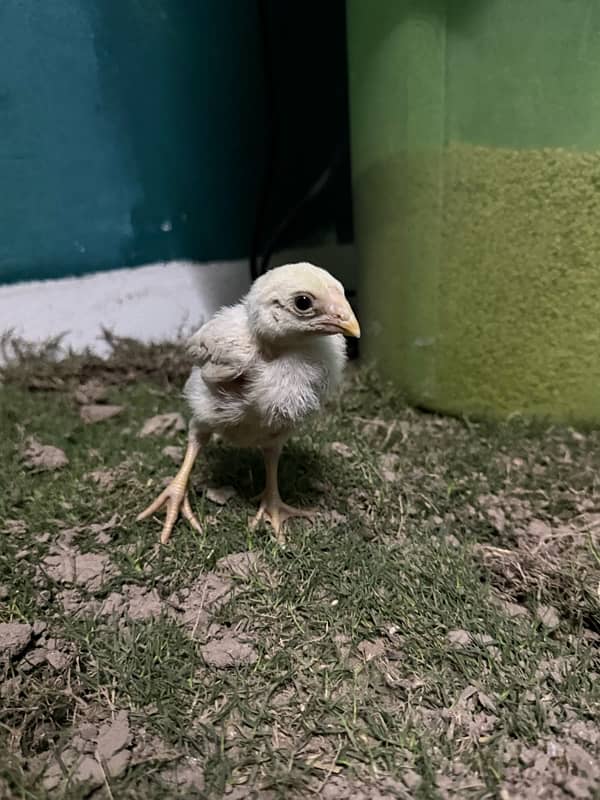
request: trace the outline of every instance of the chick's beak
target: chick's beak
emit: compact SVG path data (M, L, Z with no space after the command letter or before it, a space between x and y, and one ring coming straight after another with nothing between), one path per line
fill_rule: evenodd
M360 327L357 319L349 303L345 297L337 298L328 307L327 312L333 326L338 329L341 333L354 338L360 338Z

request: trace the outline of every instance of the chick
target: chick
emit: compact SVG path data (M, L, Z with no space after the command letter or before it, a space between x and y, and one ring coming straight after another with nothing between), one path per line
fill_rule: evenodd
M138 516L138 520L146 519L165 505L167 511L160 542L167 543L179 512L200 532L202 527L191 509L187 491L189 477L198 453L215 432L236 446L260 448L264 454L266 482L258 511L252 522L253 528L263 519L271 524L278 539L283 542L282 525L291 517L313 517L312 512L291 507L281 500L278 485L278 464L283 445L298 425L309 416L319 411L325 398L339 383L346 358L344 335L360 337L359 324L344 294L343 285L324 270L307 262L282 266L259 277L239 304L223 308L189 340L189 349L196 363L185 385L184 394L192 413L187 448L183 462L175 478L153 503Z

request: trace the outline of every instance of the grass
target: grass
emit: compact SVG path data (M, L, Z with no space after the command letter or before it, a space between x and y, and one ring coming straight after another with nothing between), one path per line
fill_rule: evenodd
M175 385L181 378L174 347L147 349L119 341L113 361L74 356L55 364L48 353L23 352L5 373L1 391L0 519L7 528L0 558L1 622L47 622L47 632L22 655L4 660L0 677L0 795L13 798L154 797L495 797L536 787L550 797L569 796L569 782L579 778L591 798L597 774L575 766L568 754L577 746L597 759L599 744L599 582L600 435L515 421L495 426L425 414L409 408L368 369L350 370L345 391L331 409L287 446L280 483L285 499L340 514L288 528L288 547L280 548L265 530L250 532L246 520L264 476L259 455L214 444L195 472L192 502L206 528L200 535L179 521L170 546L158 548L159 522L135 523L134 517L176 467L161 451L165 444L182 444L185 437L138 437L143 421L157 413L184 410ZM44 789L45 765L68 747L83 720L105 723L118 709L129 712L131 761L119 775L92 786L72 779ZM244 550L259 555L259 567L248 576L231 578L236 589L229 602L209 608L209 619L192 633L168 613L167 599L217 571L219 559ZM48 576L43 561L70 528L76 553L107 552L118 571L98 586L80 586L83 613L66 612L60 600L65 587ZM165 613L154 619L109 619L96 611L108 595L131 585L157 591ZM82 423L72 392L81 378L99 377L108 387L108 401L125 406L119 416L90 426ZM213 639L243 633L251 640L256 658L229 669L217 669L203 655ZM57 472L32 472L20 458L28 436L64 449L70 464ZM68 662L55 669L47 661L30 667L26 657L36 646L51 649L47 637L57 638ZM192 762L203 776L203 788L165 784L165 770ZM208 501L201 490L207 485L234 485L238 494L222 508ZM551 741L557 758L536 770L522 753L545 753ZM558 624L544 625L536 616L540 605L552 606ZM108 522L114 514L107 544L99 545L94 524ZM97 470L112 474L114 483L101 489L89 475ZM140 756L137 742L144 736L156 737L150 752ZM506 600L527 610L515 618L507 613ZM458 645L448 636L460 630Z

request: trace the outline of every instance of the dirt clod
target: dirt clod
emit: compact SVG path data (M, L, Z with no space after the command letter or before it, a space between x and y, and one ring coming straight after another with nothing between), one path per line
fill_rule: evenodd
M250 639L231 633L227 633L222 638L214 639L208 642L199 649L207 665L221 669L253 664L258 660L258 655Z
M556 609L551 606L541 605L536 608L536 617L543 626L552 631L560 625L560 618Z
M236 490L230 486L224 486L222 487L210 487L206 489L206 496L209 501L222 506L227 504L232 498L236 496Z
M112 722L105 725L100 729L97 741L97 753L100 758L107 761L130 744L131 738L128 714L124 711L120 711Z
M23 534L27 531L27 527L24 520L14 519L8 519L4 521L0 532L10 535L18 535Z
M43 570L49 578L59 583L74 584L84 587L89 591L95 591L101 587L106 579L115 574L116 570L108 555L100 553L88 553L82 554L75 549L61 550L57 549L42 561Z
M90 379L77 387L74 393L74 398L78 404L85 405L101 403L106 399L108 391L107 387L101 382L95 379Z
M131 747L132 739L127 711L119 711L113 720L105 723L99 728L89 723L84 723L72 738L69 745L61 752L59 757L50 759L44 777L44 786L49 791L56 789L60 784L68 780L81 784L88 784L93 788L103 784L106 777L115 778L124 772L131 760Z
M335 454L340 456L346 459L350 459L354 457L354 451L350 446L343 442L339 442L335 441L337 442L332 442L329 446L329 450Z
M105 599L98 613L103 616L118 617L126 617L133 620L145 620L158 618L166 612L166 606L161 600L156 589L152 589L142 586L125 584L119 592L113 592Z
M167 445L161 450L162 454L168 458L174 463L178 465L183 461L184 455L184 451L183 447L178 446L174 445Z
M99 469L98 470L94 470L86 474L86 477L98 485L102 489L108 489L112 488L115 482L115 476L113 470Z
M397 453L386 453L379 457L379 470L384 481L392 483L398 480L400 477L398 470L400 459Z
M375 783L369 783L353 780L343 775L331 775L322 787L319 796L325 800L399 800L397 799L408 800L409 796L403 783L387 778Z
M208 573L196 580L192 586L173 593L168 599L168 604L175 612L175 616L193 635L207 628L211 614L220 608L232 598L235 590L232 581L215 573Z
M26 446L23 452L23 459L26 466L37 471L50 471L60 469L66 466L69 462L68 458L63 450L55 446L43 444L33 437L29 437L26 442Z
M508 617L511 619L527 619L531 617L529 610L523 605L509 601L499 597L494 597L493 600L494 605Z
M259 554L254 552L242 551L244 552L235 553L225 556L218 560L215 568L218 573L231 574L241 578L246 578L253 574L265 569Z
M87 424L91 424L101 422L109 419L119 414L124 410L124 406L118 405L91 404L81 405L80 412L80 416L83 422Z
M176 412L167 413L156 415L146 420L139 434L140 437L169 435L170 436L178 432L184 431L186 428L185 420L181 414Z
M595 798L600 779L600 762L597 755L587 750L568 736L540 740L532 747L514 745L509 748L510 756L512 763L506 768L500 796L518 800L527 800L531 797L558 800L568 797L580 798L584 800ZM521 764L515 764L513 759L515 750Z
M57 649L47 651L45 658L46 662L56 671L63 671L71 663L72 657L68 654Z
M187 757L174 766L164 770L160 774L160 780L170 787L181 789L193 789L197 791L203 791L205 784L203 767L198 759Z
M461 629L457 629L448 632L446 637L448 642L455 647L463 647L467 646L473 642L473 636L468 631Z
M386 647L383 639L377 639L372 641L366 640L361 641L357 646L358 650L367 662L385 655Z
M25 623L11 622L13 623L0 623L0 656L3 657L13 658L17 657L23 652L30 642L32 638L33 632L32 626Z

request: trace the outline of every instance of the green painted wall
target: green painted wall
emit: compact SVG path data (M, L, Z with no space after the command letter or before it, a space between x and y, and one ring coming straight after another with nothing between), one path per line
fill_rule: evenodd
M514 0L380 0L377 5L348 0L348 23L355 227L362 263L367 349L418 404L449 412L497 416L521 413L587 422L600 422L600 40L600 6L590 0L547 0L525 3Z

